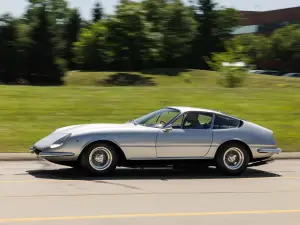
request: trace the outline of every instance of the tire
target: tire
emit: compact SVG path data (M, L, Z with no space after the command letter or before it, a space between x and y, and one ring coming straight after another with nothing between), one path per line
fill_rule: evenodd
M215 160L217 169L221 171L222 173L226 175L235 176L242 175L246 170L250 159L250 155L248 151L245 147L244 145L237 143L232 142L234 143L229 143L222 146L217 153Z
M117 166L119 157L114 147L108 144L100 143L96 143L89 146L85 149L81 158L81 164L82 166L86 171L96 175L108 175L115 171L115 170Z

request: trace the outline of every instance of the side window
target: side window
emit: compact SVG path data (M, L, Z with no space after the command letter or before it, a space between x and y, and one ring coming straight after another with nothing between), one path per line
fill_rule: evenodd
M172 111L170 112L168 112L162 113L160 117L159 116L159 121L157 122L164 121L166 123L167 123L179 114L177 113L179 112L175 111L174 112Z
M156 124L160 116L160 114L152 118L144 123L146 125L152 125Z
M215 118L213 129L224 129L235 128L239 126L240 124L240 120L239 120L232 118L220 115L216 115Z
M212 114L206 113L192 112L188 112L190 113L187 113L184 119L183 128L184 129L210 129L212 120Z
M172 123L172 128L175 129L181 129L183 120L183 117L185 116L181 115L180 117L176 119L177 120Z
M159 124L161 120L162 121L167 123L176 116L177 116L178 112L176 111L173 111L169 112L164 112L160 114L157 115L146 122L143 124L148 125L152 125L150 126L157 124Z

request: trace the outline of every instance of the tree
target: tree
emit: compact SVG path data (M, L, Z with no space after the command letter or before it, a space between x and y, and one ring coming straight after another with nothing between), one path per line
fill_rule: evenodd
M142 1L142 8L145 10L146 14L146 20L152 24L152 31L157 32L163 32L165 28L165 24L167 15L166 14L167 10L166 5L167 7L167 0L146 0Z
M272 51L272 55L273 59L277 59L283 62L287 68L292 71L300 71L300 67L299 63L300 59L300 25L292 24L287 26L286 26L277 30L273 33L271 37Z
M41 7L45 7L45 11L47 12L47 17L50 22L51 30L55 31L53 34L53 42L55 42L54 48L55 54L61 58L61 59L65 57L66 41L64 37L66 25L68 21L70 13L72 13L68 5L67 0L29 0L29 6L24 18L27 18L27 21L30 26L35 26L37 21L38 21L37 17L39 13Z
M77 9L73 9L70 14L69 19L66 25L65 34L66 45L65 54L65 58L67 62L67 65L69 69L76 69L76 63L74 62L74 58L75 56L73 51L74 43L78 41L80 29L81 29L81 17L79 12Z
M231 38L232 29L238 24L239 20L239 15L237 11L233 9L229 8L222 8L217 11L217 4L212 0L198 0L196 7L194 7L194 14L196 19L198 23L198 30L197 35L193 42L193 50L191 55L192 67L197 68L206 69L210 69L209 65L206 62L205 57L211 57L213 52L221 52L226 50L224 44L227 39Z
M111 50L112 56L114 60L112 65L114 69L123 70L138 70L148 66L149 60L154 57L157 53L156 44L152 42L154 42L158 39L160 39L160 36L151 33L151 25L146 19L146 12L142 8L141 4L127 0L123 0L117 7L115 16L110 17L108 21L109 37L109 43Z
M16 20L15 20L9 15L5 15L1 17L0 22L2 24L0 27L0 55L2 56L0 62L0 81L4 82L5 83L16 82L16 81L18 77L19 61L18 52L18 42L17 44L18 38L18 30Z
M53 27L49 18L49 15L46 9L46 5L42 5L37 9L36 25L31 29L30 36L32 43L29 49L29 73L26 78L33 84L61 84L61 77L63 76L63 72L60 66L61 60L56 54L54 40L54 32L51 28Z
M215 51L219 52L222 51L226 51L226 49L225 44L228 39L233 38L233 33L232 35L233 28L237 26L238 25L240 21L240 17L239 12L232 8L223 8L217 11L217 29L215 34L216 36L216 40Z
M236 65L237 62L242 62L248 65L251 61L249 57L243 53L242 45L233 45L226 42L225 47L226 51L220 53L216 52L211 54L211 57L206 57L207 63L213 70L217 71L218 77L217 81L221 85L230 88L235 88L243 85L246 79L246 71L248 68L241 66Z
M103 10L102 6L100 2L96 2L95 6L93 10L93 22L97 22L103 18Z
M107 47L107 39L108 31L106 26L104 22L97 22L86 28L83 28L80 33L78 42L74 43L74 50L76 58L76 62L79 64L81 69L88 70L106 70L110 61L109 50Z
M29 6L25 16L30 20L34 18L34 17L38 12L40 7L45 6L47 11L49 12L49 16L52 19L56 20L55 23L57 22L60 23L64 23L67 19L68 13L69 13L68 9L68 4L66 0L28 0L29 4Z
M166 19L164 33L164 58L168 67L184 67L188 65L188 63L185 59L188 54L192 48L192 41L195 37L196 34L197 24L193 16L192 12L189 7L184 6L180 0L175 0L172 2L168 3L166 13Z
M213 1L214 0L198 0L199 7L198 5L199 14L197 14L197 18L199 25L198 29L197 48L196 48L202 57L210 57L212 53L215 50L216 38L215 32L218 26L217 22L218 20L218 15L215 9L216 5ZM206 66L205 61L201 62L205 64L201 65L206 69L208 69L207 64ZM199 59L199 64L200 62L200 57Z
M233 38L229 43L232 46L240 49L240 52L246 55L250 58L252 63L256 63L260 60L265 59L269 59L271 56L271 42L270 38L261 35L251 34L246 34L244 35L239 35Z

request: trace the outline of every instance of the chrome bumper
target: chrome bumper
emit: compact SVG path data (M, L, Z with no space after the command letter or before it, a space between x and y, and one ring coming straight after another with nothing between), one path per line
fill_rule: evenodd
M38 155L36 156L40 158L49 157L60 157L73 156L76 154L69 152L42 152L42 151L37 149L33 147L29 149L30 153Z
M263 149L258 149L258 152L261 153L271 153L278 154L282 152L283 151L279 148L261 148Z

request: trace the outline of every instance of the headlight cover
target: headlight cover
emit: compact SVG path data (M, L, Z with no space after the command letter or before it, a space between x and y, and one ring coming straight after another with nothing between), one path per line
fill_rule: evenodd
M71 135L71 133L69 134L67 134L53 143L50 147L52 149L54 149L62 146L65 142Z

